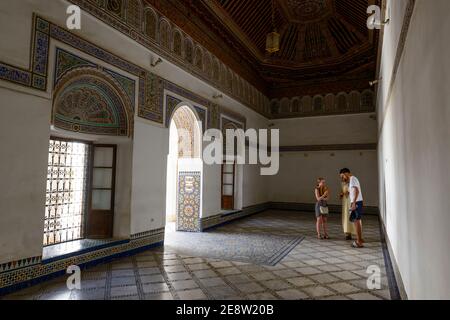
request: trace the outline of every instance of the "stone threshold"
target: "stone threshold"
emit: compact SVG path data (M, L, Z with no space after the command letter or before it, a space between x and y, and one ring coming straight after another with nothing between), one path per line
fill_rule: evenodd
M128 239L123 239L114 238L110 239L81 239L57 244L44 247L42 259L42 263L45 264L68 258L79 255L113 246L124 244L131 241Z

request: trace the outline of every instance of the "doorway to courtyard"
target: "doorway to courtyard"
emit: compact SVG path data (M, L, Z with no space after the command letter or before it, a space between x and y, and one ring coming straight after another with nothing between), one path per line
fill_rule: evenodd
M201 152L202 148L201 144L202 138L201 129L201 125L197 118L196 113L187 105L179 105L174 112L170 121L169 146L169 153L167 163L166 218L166 225L167 233L178 231L199 232L201 228L200 221L201 214L202 182L202 165Z
M115 191L116 159L116 145L96 144L92 142L58 137L52 137L49 142L49 148L46 189L43 241L44 251L43 257L47 258L59 256L101 243L105 240L111 241L113 234Z

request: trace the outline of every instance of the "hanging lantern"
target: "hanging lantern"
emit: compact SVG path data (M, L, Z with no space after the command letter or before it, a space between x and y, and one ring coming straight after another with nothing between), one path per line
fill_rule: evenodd
M266 51L270 53L274 53L279 51L280 49L280 35L277 31L275 25L275 8L274 0L272 0L272 27L274 31L268 34L266 40Z
M267 35L266 44L266 51L270 53L278 52L280 49L280 34L276 32L276 29L275 31L270 33Z

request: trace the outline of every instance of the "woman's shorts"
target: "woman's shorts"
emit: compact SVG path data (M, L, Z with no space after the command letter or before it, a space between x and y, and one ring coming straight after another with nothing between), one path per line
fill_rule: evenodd
M320 211L320 207L323 206L323 207L327 207L327 202L325 201L320 201L316 203L315 210L315 214L316 218L319 218L321 216L328 216L323 214Z

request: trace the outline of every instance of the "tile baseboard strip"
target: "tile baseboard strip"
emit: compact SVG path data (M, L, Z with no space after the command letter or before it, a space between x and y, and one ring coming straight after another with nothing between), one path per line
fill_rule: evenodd
M39 264L42 262L42 254L41 256L26 258L1 264L0 267L0 274L6 272L13 270L17 270L19 269L28 267Z
M311 203L307 203L275 202L269 202L269 208L275 210L299 211L308 212L315 212L315 204ZM364 214L373 215L378 215L379 211L378 207L370 206L364 206ZM343 208L339 205L329 205L330 214L331 213L341 214Z
M377 150L377 143L366 143L364 144L343 144L321 145L308 145L286 146L280 146L280 152L284 153L287 152L307 152L330 151L356 151L373 150Z

